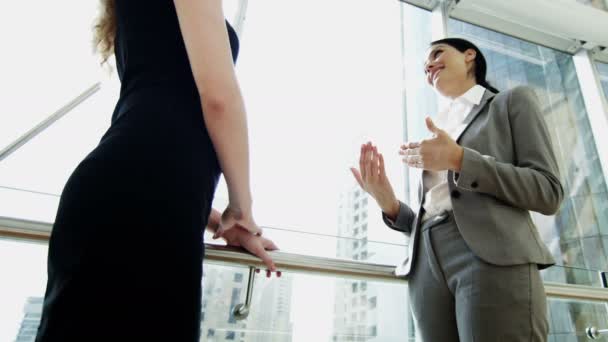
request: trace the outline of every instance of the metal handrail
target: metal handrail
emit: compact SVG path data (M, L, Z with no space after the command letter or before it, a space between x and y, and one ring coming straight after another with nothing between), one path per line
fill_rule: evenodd
M586 328L585 333L586 337L593 340L601 338L604 334L608 333L608 329L598 329L597 327L591 326Z
M394 275L394 265L376 264L367 262L303 255L276 251L270 252L278 270L314 274L341 278L366 279L385 282L406 283L405 279L399 278ZM14 239L22 239L32 241L47 242L50 235L52 224L47 222L34 221L4 217L0 217L0 236L8 237ZM210 244L205 244L205 263L224 264L235 266L264 268L264 265L260 259L239 248ZM597 301L608 302L608 289L596 287L549 282L544 282L545 290L548 297L589 301Z
M0 152L0 161L2 161L25 144L72 110L98 91L101 89L101 83L97 82L87 89L82 93L62 107L24 134L11 143Z

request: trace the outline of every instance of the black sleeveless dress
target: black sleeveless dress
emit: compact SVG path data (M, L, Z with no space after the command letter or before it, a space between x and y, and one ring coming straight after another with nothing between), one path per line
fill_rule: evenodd
M98 341L198 341L200 328L202 263L204 250L203 235L216 185L221 171L216 155L204 123L200 99L188 60L173 1L169 0L116 0L117 30L115 49L117 69L121 82L120 98L112 117L111 126L98 145L79 165L69 179L63 191L49 244L48 265L48 279L41 322L36 342ZM234 61L238 51L238 39L232 27L227 23Z

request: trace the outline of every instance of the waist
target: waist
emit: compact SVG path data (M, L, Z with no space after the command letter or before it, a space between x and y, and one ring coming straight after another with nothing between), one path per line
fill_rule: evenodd
M200 112L200 98L196 89L191 87L177 86L169 84L158 84L149 86L122 90L112 117L112 124L126 113L137 107L152 108L156 110L165 109L169 110L173 108L175 104L180 104L180 107L188 108Z
M422 221L421 226L421 232L432 228L440 224L451 222L455 222L453 210L445 210L440 213L428 216L427 219Z
M422 217L421 220L423 223L433 216L438 215L445 211L452 211L452 203L448 183L449 182L445 181L434 185L425 195L423 206L425 213Z

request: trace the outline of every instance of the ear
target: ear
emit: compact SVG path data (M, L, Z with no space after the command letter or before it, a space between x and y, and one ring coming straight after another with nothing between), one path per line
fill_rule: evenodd
M470 62L474 61L476 57L477 53L474 49L468 49L464 52L465 56L465 61Z

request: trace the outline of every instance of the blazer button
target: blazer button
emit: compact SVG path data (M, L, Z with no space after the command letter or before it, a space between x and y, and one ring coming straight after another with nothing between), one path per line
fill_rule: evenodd
M478 183L475 181L474 180L471 184L472 189L473 188L477 188L478 187Z
M461 195L459 191L455 190L454 189L451 193L451 197L455 199L458 199L460 196Z

